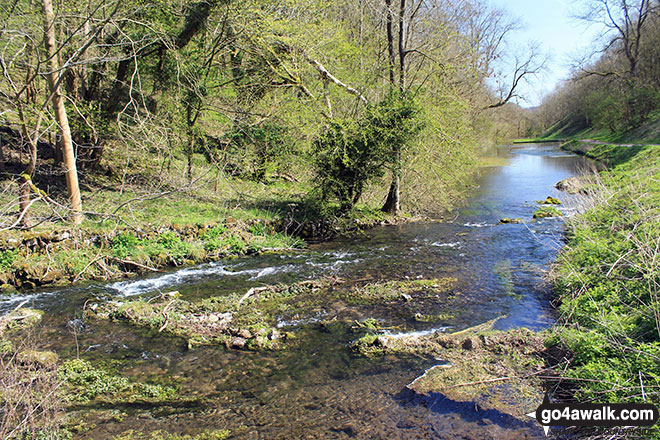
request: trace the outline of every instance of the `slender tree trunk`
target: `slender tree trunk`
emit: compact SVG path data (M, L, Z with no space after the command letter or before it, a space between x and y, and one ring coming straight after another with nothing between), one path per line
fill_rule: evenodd
M394 38L392 26L393 24L393 19L391 7L391 0L385 0L386 8L386 27L387 37L388 57L389 77L390 83L393 87L395 83L395 71L394 73L395 65Z
M400 185L401 163L401 153L400 146L397 146L395 153L395 162L392 171L392 179L385 203L381 209L384 212L394 215L400 215Z
M324 98L326 102L326 105L328 109L328 116L329 118L333 118L332 104L329 94L329 81L328 79L324 79L323 83L324 91Z
M58 57L56 53L56 44L54 28L54 16L52 0L42 0L44 16L44 39L46 48L46 52L49 58L49 71L47 75L50 90L53 96L53 106L56 120L60 132L63 157L67 187L72 211L71 216L72 223L79 224L82 222L82 206L78 180L78 176L73 146L69 124L63 97L58 82L58 76L59 68Z
M405 91L405 58L406 54L405 47L405 18L406 0L400 0L399 16L398 25L398 41L399 63L399 86L402 93Z
M188 148L187 153L187 175L188 183L192 185L193 179L193 157L195 145L195 139L193 134L191 134Z
M21 124L24 144L27 144L29 151L28 165L22 174L19 181L19 206L21 219L20 226L27 228L31 227L31 222L29 212L32 188L32 178L35 172L37 156L37 147L30 137L25 122L22 105L18 104L18 111Z
M393 145L394 162L392 168L392 179L386 200L381 210L393 215L400 215L400 191L401 169L402 165L401 160L401 145ZM398 16L398 42L399 72L398 85L402 94L405 90L405 58L406 54L405 45L405 20L406 0L400 0ZM385 0L388 7L387 27L388 49L390 56L390 80L392 87L395 87L394 70L395 57L391 18L391 0Z

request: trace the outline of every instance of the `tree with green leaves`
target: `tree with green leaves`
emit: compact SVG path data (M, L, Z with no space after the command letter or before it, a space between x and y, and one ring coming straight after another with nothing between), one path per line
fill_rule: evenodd
M392 91L378 105L368 106L365 114L357 120L332 120L314 143L317 150L316 167L319 188L324 200L335 199L339 204L339 211L343 213L350 211L359 200L367 184L377 178L383 177L386 167L396 167L397 153L417 136L422 127L420 111L414 100L396 91Z

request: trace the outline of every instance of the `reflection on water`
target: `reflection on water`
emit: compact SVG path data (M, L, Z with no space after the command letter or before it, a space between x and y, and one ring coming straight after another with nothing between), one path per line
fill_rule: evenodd
M413 322L402 313L377 307L360 309L360 313L410 331L423 332L438 328L458 330L504 315L508 316L497 322L500 328L524 326L533 329L548 327L554 320L542 274L560 246L563 223L560 219L531 220L537 201L552 195L566 202L559 208L570 214L572 198L553 189L556 182L577 174L587 163L547 145L497 148L492 154L509 159L507 166L484 169L479 185L465 208L443 223L432 222L377 228L359 237L311 246L309 250L287 255L269 255L229 260L106 285L90 284L32 295L34 306L47 310L48 345L64 356L75 351L72 338L66 330L66 323L85 300L93 296L131 296L176 289L186 298L203 298L272 283L288 283L335 273L346 280L375 281L453 276L461 293L448 312L446 303L425 303L423 313L437 318L428 322ZM200 428L230 428L239 439L350 438L445 439L542 438L542 431L536 426L496 412L475 410L474 405L449 401L441 396L421 400L408 394L405 387L435 360L392 356L372 360L356 357L345 347L352 336L351 331L329 330L313 321L295 330L298 342L292 350L274 353L228 352L212 346L188 351L181 340L115 323L89 322L79 339L84 356L120 361L125 374L145 378L167 375L182 377L182 395L190 396L189 403L172 408L126 408L129 415L124 421L101 424L87 435L91 438L109 438L127 429L163 429L173 432L194 432ZM524 219L521 224L497 224L503 217ZM0 304L1 309L15 307L17 299ZM296 323L281 320L282 328Z

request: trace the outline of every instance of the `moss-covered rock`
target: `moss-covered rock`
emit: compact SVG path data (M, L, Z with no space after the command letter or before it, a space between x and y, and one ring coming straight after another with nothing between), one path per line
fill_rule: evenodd
M553 205L561 205L562 203L560 199L550 196L548 196L545 200L541 201L537 201L538 204Z
M71 403L87 403L91 401L98 401L115 404L122 403L147 402L147 403L166 402L177 400L178 385L162 385L133 381L100 368L96 367L86 360L80 359L72 359L64 362L58 370L58 377L63 382L64 400Z
M165 294L146 300L132 300L124 302L112 302L91 304L85 311L93 317L115 320L125 320L137 325L150 327L185 338L190 346L207 344L222 345L234 349L251 349L278 348L286 339L275 327L280 306L291 301L297 297L310 297L318 302L321 298L314 298L317 292L337 284L342 280L335 278L325 278L317 280L305 281L289 285L266 286L252 289L245 293L214 297L196 302L181 300L174 294Z
M533 218L537 219L542 218L559 217L563 216L562 212L558 209L553 206L544 206L536 210L533 214Z
M35 364L42 367L52 367L56 365L59 359L57 353L50 351L29 350L25 350L18 353L17 357L20 362L28 364Z
M588 188L592 185L592 179L584 176L578 177L572 177L558 182L555 186L558 190L565 192L569 194L579 194L577 193L585 194L588 192Z

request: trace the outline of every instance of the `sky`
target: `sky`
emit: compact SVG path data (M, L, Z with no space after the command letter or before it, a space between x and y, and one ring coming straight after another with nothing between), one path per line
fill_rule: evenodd
M511 15L520 19L524 28L510 35L510 41L514 46L527 47L529 42L536 41L539 45L540 51L549 57L544 74L532 79L520 88L520 93L528 102L520 100L518 104L524 107L532 107L538 105L546 94L552 91L561 81L570 75L572 61L576 55L588 53L598 35L599 30L596 25L589 26L584 22L573 18L578 11L576 6L579 2L564 0L487 0L493 5L508 10Z

